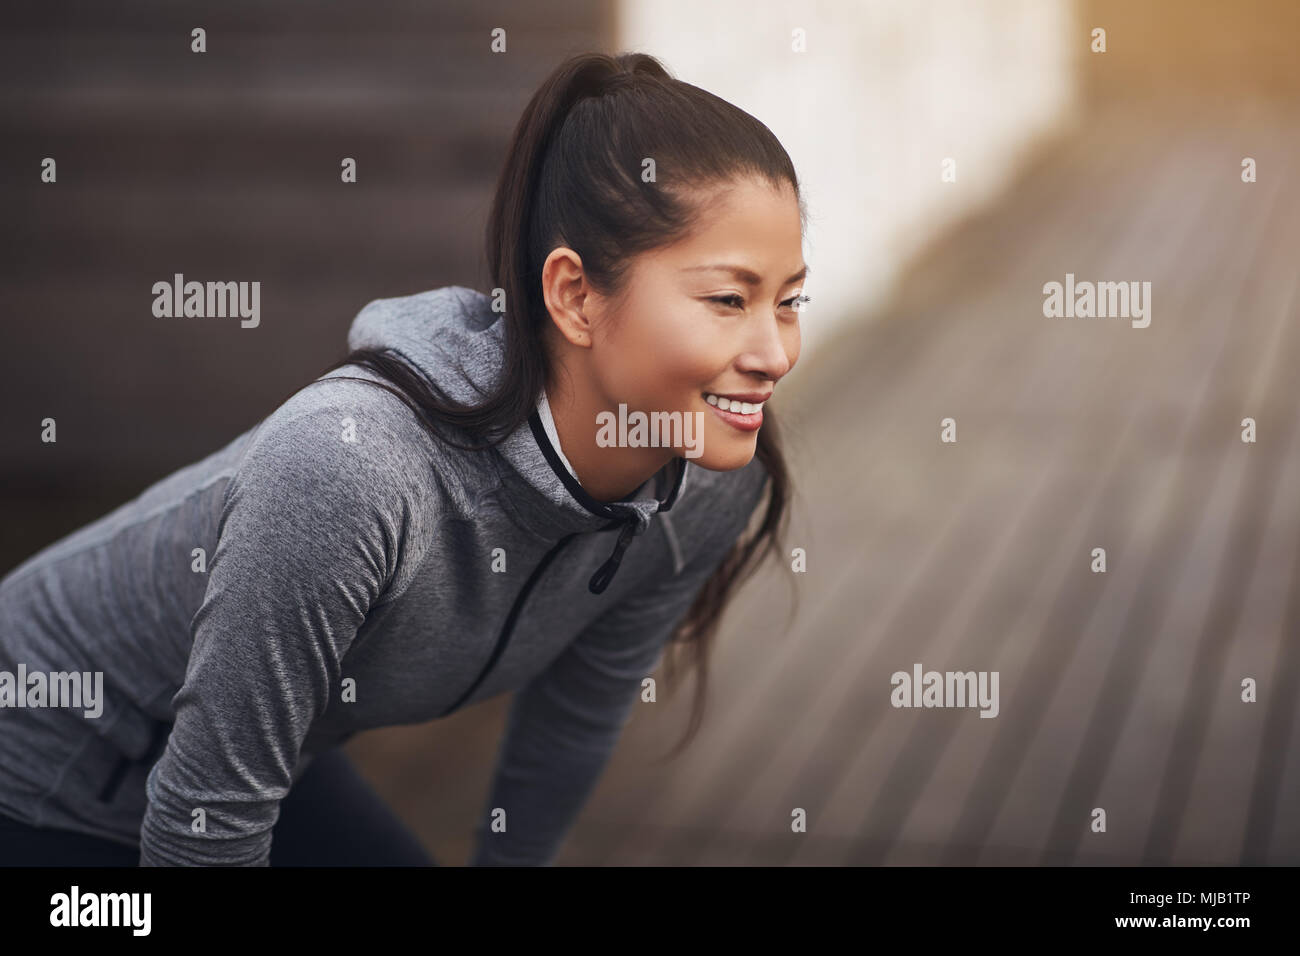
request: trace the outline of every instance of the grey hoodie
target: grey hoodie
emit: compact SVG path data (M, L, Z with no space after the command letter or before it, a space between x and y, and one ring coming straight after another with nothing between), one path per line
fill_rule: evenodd
M730 473L705 470L678 456L626 500L604 505L583 492L558 448L544 390L529 421L493 451L463 451L431 438L397 395L341 376L379 377L350 365L321 376L219 451L158 481L133 500L35 554L0 581L0 811L32 824L70 829L141 847L141 865L266 865L280 802L315 754L369 728L429 721L498 694L515 691L487 803L476 825L473 864L550 864L638 704L642 679L652 674L674 626L745 527L762 494L766 473L758 458ZM452 395L471 400L499 374L504 323L481 292L454 286L369 303L351 324L348 347L391 347ZM80 702L69 692L72 671L84 676Z

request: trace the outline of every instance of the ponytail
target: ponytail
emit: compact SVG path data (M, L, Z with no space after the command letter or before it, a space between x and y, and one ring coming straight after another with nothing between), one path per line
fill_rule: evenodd
M807 215L792 161L770 130L754 117L717 96L672 77L654 57L641 53L584 53L566 59L537 89L517 122L498 179L486 229L486 258L494 294L504 295L504 355L501 376L479 403L460 403L397 356L379 349L357 349L324 371L355 365L376 372L386 383L370 382L399 396L434 436L462 449L479 450L498 444L527 421L546 383L550 364L543 333L549 319L542 295L541 268L551 250L563 245L580 255L586 280L601 293L615 298L624 287L635 257L681 240L700 220L702 191L751 175L794 190L805 227ZM701 723L706 691L709 649L728 599L767 554L777 552L786 521L789 484L773 410L767 407L755 450L768 476L766 512L754 535L736 542L671 635L674 649L688 648L699 673L688 730L670 756L691 742ZM655 156L658 181L645 183L639 174L644 156ZM668 655L666 678L675 687L676 655ZM483 442L463 444L452 438L451 430Z

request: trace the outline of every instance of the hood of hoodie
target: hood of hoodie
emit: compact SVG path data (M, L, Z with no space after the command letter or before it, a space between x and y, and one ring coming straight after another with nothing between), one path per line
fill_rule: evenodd
M668 511L683 493L689 470L689 461L678 455L628 497L617 502L603 503L589 496L566 466L547 433L548 404L543 389L528 420L495 447L498 471L517 519L535 533L552 538L616 528L620 531L609 558L593 575L589 589L598 594L608 585L633 538L644 533L656 515ZM392 350L454 398L463 402L477 401L498 383L504 355L504 314L493 311L489 295L462 286L450 286L410 295L369 302L353 320L347 338L348 349L377 348Z

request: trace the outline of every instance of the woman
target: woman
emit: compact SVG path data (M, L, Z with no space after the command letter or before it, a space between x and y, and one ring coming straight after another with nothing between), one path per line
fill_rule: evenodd
M603 769L643 685L671 639L695 650L701 673L687 741L697 728L705 674L703 651L735 586L772 549L784 518L788 483L766 399L798 358L805 213L791 160L767 128L742 110L671 76L650 56L581 54L563 63L531 99L513 135L486 234L493 294L456 286L369 303L351 324L348 355L223 449L153 485L135 500L40 552L0 581L0 669L13 675L0 721L0 863L187 865L416 864L433 862L344 759L338 745L363 729L431 720L501 693L516 690L472 864L549 864ZM67 699L73 671L90 697L100 674L101 701ZM769 504L755 535L743 536L766 488Z

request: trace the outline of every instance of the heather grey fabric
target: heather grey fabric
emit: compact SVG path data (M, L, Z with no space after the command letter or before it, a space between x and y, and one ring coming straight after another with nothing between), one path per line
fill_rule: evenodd
M40 551L0 580L0 672L103 672L102 714L65 706L15 706L15 678L0 690L0 811L33 824L67 828L141 847L141 865L266 865L279 803L314 754L368 728L424 722L497 694L515 691L488 801L476 825L475 864L550 864L606 763L634 706L654 708L640 701L640 681L654 671L671 630L757 508L766 474L757 458L734 472L711 472L678 457L609 514L585 495L555 454L537 415L493 451L463 451L431 438L396 395L346 376L375 377L352 365L321 376L223 449L158 481L130 502ZM499 372L503 324L482 292L453 286L369 303L353 321L347 344L391 346L453 395L470 399ZM589 584L624 538L626 549L606 590L595 594ZM526 591L503 652L476 687L520 594Z

